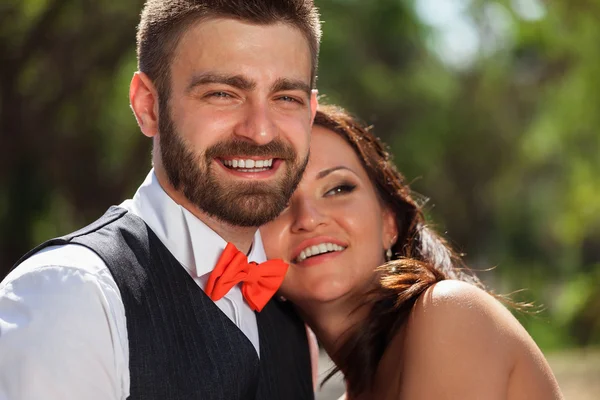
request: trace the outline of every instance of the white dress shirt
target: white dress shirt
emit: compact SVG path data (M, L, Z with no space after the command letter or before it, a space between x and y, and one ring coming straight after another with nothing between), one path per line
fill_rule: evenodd
M129 397L129 350L124 306L117 286L105 263L92 251L79 244L49 247L35 254L10 273L0 284L0 400L71 400L120 400ZM184 208L174 202L164 191L152 170L132 199L124 202L120 206L141 217L202 289L226 244L224 240ZM250 340L260 355L256 315L244 300L239 284L216 304L239 328ZM257 231L248 259L260 263L266 260L260 235Z

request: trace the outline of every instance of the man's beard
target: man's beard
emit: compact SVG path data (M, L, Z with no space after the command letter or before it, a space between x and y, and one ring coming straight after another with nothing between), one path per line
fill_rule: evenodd
M300 181L308 161L308 155L298 162L296 153L292 147L277 139L265 145L256 145L246 141L232 140L219 142L200 154L195 154L177 132L170 115L168 105L160 104L159 109L160 154L163 166L171 185L177 190L181 191L188 200L202 211L233 226L250 227L258 227L276 218L286 206L290 198ZM252 156L282 159L286 166L285 175L277 182L267 183L263 181L243 182L239 179L224 180L218 178L212 167L216 158L230 157L243 158Z

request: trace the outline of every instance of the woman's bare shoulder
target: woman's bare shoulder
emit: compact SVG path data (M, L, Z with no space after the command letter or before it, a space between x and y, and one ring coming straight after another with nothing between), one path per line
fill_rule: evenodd
M517 334L526 334L519 323L507 309L493 296L480 288L465 282L454 280L444 280L433 285L424 292L417 301L409 319L409 329L419 331L423 329L433 333L445 331L445 335L452 333L454 326L461 337L465 334L464 328L470 327L470 334L497 331L504 335L513 331ZM421 336L422 332L417 335Z
M527 332L508 310L496 298L480 288L461 281L449 280L438 282L423 293L415 304L400 340L394 340L390 346L390 359L402 360L403 398L436 398L452 392L466 399L472 394L474 398L507 399L510 387L509 379L517 364L524 365L523 359L542 361L528 367L530 371L537 368L540 372L539 377L551 386L553 378L539 350Z
M518 343L529 338L528 333L505 307L489 293L469 283L453 280L445 280L437 283L425 291L416 302L408 321L406 335L406 345L410 348L417 346L424 346L426 350L442 355L448 352L455 354L463 353L487 355L495 351L501 356L494 362L498 365L500 361L508 368L518 353ZM447 349L449 344L453 349Z

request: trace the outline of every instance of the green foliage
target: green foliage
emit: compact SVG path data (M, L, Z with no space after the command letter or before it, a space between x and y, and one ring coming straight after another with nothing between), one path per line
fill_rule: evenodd
M482 276L501 293L527 287L526 297L548 308L536 317L521 317L524 324L544 348L600 343L600 134L600 91L599 0L544 2L527 0L543 6L541 18L525 18L516 5L527 1L464 0L464 17L478 29L481 51L456 65L439 58L440 30L423 22L415 12L420 1L378 0L317 0L325 22L318 85L323 101L339 103L375 126L375 132L388 142L399 166L417 191L431 198L427 211L436 227L445 232L474 268L498 267ZM127 102L128 83L135 69L134 34L142 1L36 0L5 0L0 6L0 51L6 61L0 69L0 227L0 275L26 250L44 239L70 231L98 216L106 207L130 196L149 167L150 143L140 135Z

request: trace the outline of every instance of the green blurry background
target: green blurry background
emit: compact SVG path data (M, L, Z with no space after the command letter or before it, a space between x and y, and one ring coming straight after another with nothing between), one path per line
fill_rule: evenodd
M600 0L543 1L539 0L317 0L325 23L318 86L326 101L339 103L374 125L376 133L389 143L397 164L417 191L430 199L426 209L433 223L448 236L474 269L494 269L479 275L499 293L528 289L515 297L545 306L543 312L519 317L545 352L600 345L600 44ZM135 68L135 31L142 0L2 0L0 4L0 233L0 278L21 255L40 241L72 231L96 218L109 206L131 196L150 167L150 142L140 134L128 105L128 85Z

